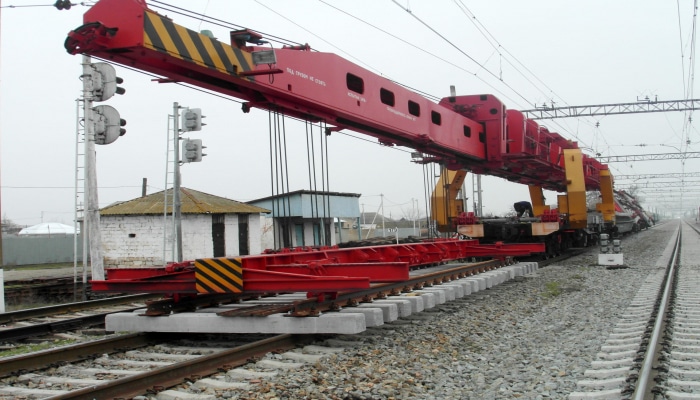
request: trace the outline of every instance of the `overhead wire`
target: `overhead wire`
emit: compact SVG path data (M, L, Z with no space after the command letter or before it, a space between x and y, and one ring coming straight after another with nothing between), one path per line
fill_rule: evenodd
M694 91L695 52L697 28L697 19L698 1L694 0L693 9L692 23L690 45L690 53L688 67L687 89L685 91L687 99L692 99ZM684 122L682 142L680 143L681 148L686 147L690 140L689 136L691 131L693 110L686 111L686 118Z
M490 87L501 97L509 100L514 103L518 103L518 101L496 87L476 73L469 70L447 59L429 51L407 40L361 18L354 15L347 11L342 9L335 5L331 4L324 0L318 0L323 4L374 29L424 53L458 69L463 71L475 77ZM575 130L562 126L559 121L551 121L552 124L558 126L573 136L585 146L585 142L579 137ZM393 81L396 83L418 93L435 101L438 101L441 97L436 96L423 92L399 82ZM595 126L595 123L586 122L591 126ZM552 92L555 92L546 85L544 86ZM499 47L504 49L509 54L511 53L498 44ZM474 60L471 56L467 55L470 59ZM489 71L492 76L496 75ZM498 43L498 41L494 38L492 39ZM526 76L522 72L521 75ZM531 73L534 76L541 81L541 80ZM510 61L509 64L513 65ZM541 89L540 92L544 93ZM507 85L502 79L499 80L503 81ZM518 63L523 64L518 61Z
M460 0L453 0L457 6L479 32L501 57L507 63L538 91L547 98L550 95L543 90L539 86L528 77L531 76L537 81L562 103L568 106L569 104L532 71L504 46L500 42L465 4ZM597 124L591 123L586 120L583 121L593 127ZM501 50L506 53L508 57L502 57ZM520 67L510 61L511 57ZM520 68L524 69L527 73L523 73ZM533 102L534 107L537 108L536 102Z
M207 14L200 13L157 0L150 0L152 8L155 8L167 11L197 20L202 20L213 25L223 27L229 29L234 28L238 30L246 29L246 27L206 15ZM303 45L303 43L293 41L274 35L259 31L255 31L263 36L268 40L284 45Z
M257 0L255 0L256 3L272 12L282 18L286 20L299 28L307 32L315 37L346 55L361 64L366 66L366 67L375 71L379 70L377 69L351 55L325 39L300 25L280 13Z
M457 6L479 32L494 49L498 54L502 56L501 49L508 57L500 57L507 63L540 93L546 97L550 97L548 93L550 93L557 98L559 103L569 106L569 104L538 76L532 71L504 46L500 42L465 4L460 0L453 0ZM561 128L579 141L584 143L578 135L578 129L562 126L567 123L551 120L553 124ZM586 124L595 128L599 128L599 121L592 122L584 118L577 118L578 122L582 121ZM528 77L531 76L548 91L547 93ZM521 68L525 70L527 74L521 71ZM517 65L510 61L512 58ZM533 106L537 108L536 101Z
M681 74L683 85L683 97L688 98L687 90L686 86L685 77L685 62L682 27L681 13L681 9L680 0L676 0L677 2L678 31L679 35L680 52L681 60Z
M207 15L171 5L158 0L152 0L152 2L157 4L159 8L173 12L181 15L208 21L213 24L229 28L243 29L244 27L230 22L208 16ZM386 75L365 63L307 29L303 27L257 0L257 3L283 18L322 40L362 64L386 77ZM323 0L319 0L324 4L355 19L399 40L423 51L424 50L397 36L392 34L337 7L329 4ZM426 53L462 70L475 76L491 87L506 98L513 100L506 94L496 88L475 73L467 70L443 58L429 52L425 51ZM272 38L278 43L299 45L302 43L289 40L281 37L261 32L266 39ZM397 81L393 80L391 81L416 92L437 101L440 97L421 91ZM214 94L220 97L241 103L244 102L232 99L222 95L195 87L190 88L207 93ZM583 142L576 134L572 134L580 141ZM351 137L357 137L352 135L348 135L344 132L341 133ZM558 122L554 121L555 125L561 126Z
M475 27L479 32L500 56L501 54L501 49L511 57L532 76L553 93L555 92L550 88L502 45L495 37L481 22L471 10L464 4L462 0L453 0L462 13L466 15L468 19ZM545 96L548 97L547 93L541 90L539 86L530 80L528 76L520 71L517 67L506 58L505 61L513 67L528 82L536 89ZM534 107L538 106L534 103L533 102Z
M396 2L396 0L392 1L401 8L407 11L415 18L429 29L431 30L452 46L460 51L464 55L469 58L492 76L500 81L505 85L517 95L524 100L529 104L529 101L525 97L503 80L501 76L496 75L468 54L460 49L453 43L448 39L422 20L416 16L407 9L402 6ZM240 26L224 21L214 18L209 17L203 14L197 13L167 4L157 0L152 0L152 2L160 4L162 8L184 15L186 15L192 18L206 18L210 22L222 26L233 26L241 28ZM321 4L322 3L358 20L395 38L401 41L410 45L410 43L402 39L395 35L393 35L386 31L356 17L342 10L337 7L333 6L322 0L321 0ZM440 60L476 76L480 79L484 80L475 73L474 73L456 65L443 58L433 54L429 52L425 52L439 59ZM265 34L266 38L273 38L277 41L281 43L293 43L300 44L297 42L295 42L272 35ZM485 31L489 34L484 37L491 35L497 45L513 58L518 63L522 65L522 63L513 56L504 48L500 44L486 29ZM281 15L267 6L263 4L256 0L257 3L264 7L269 9L279 15ZM542 81L533 74L528 68L523 66L533 76L538 80ZM211 93L201 89L202 88L190 87L204 92ZM545 86L550 92L554 93L554 91L545 84ZM325 40L323 41L327 43L335 48L339 48ZM284 18L298 26L299 25L290 20L282 15L283 19ZM236 101L230 98L223 96L219 95L219 97L226 98L229 100ZM346 134L345 132L341 132L341 133L351 137L356 138L355 136ZM506 60L509 64L514 66L517 70L517 68L507 59ZM320 37L305 29L308 32L315 36L321 38ZM459 3L463 6L468 10L461 1ZM479 24L485 29L483 26L479 20ZM526 75L519 71L524 77ZM395 149L400 150L399 148L393 147ZM364 139L360 139L362 140L371 141ZM411 46L416 47L415 44ZM399 85L401 83L395 82ZM574 132L575 138L577 136ZM581 139L578 140L583 143ZM350 56L354 59L357 58ZM499 93L503 93L500 90ZM373 69L375 68L369 67ZM409 86L403 85L407 87ZM432 96L436 98L436 96ZM243 102L237 101L241 103ZM508 96L505 97L509 98Z
M525 101L526 104L530 104L530 101L521 93L502 78L490 70L484 65L454 43L432 26L418 16L408 8L403 6L396 0L392 0L393 3L411 15L415 19L428 29L435 34L452 47L476 64L483 70L502 84L520 98ZM566 128L558 121L551 120L552 124L561 127L563 131L573 136L578 141L582 143L584 147L588 147L583 139L581 139L576 131L570 128ZM490 87L495 88L494 86L487 82L486 82ZM515 104L520 103L517 101L513 101ZM509 96L505 97L512 100ZM491 41L487 39L492 46Z
M429 55L445 63L476 77L478 79L491 87L504 97L509 98L508 95L494 87L488 82L479 76L474 72L467 69L440 56L406 40L378 26L356 16L334 5L330 4L324 0L318 0L323 4L336 10L342 13L391 37L419 51ZM431 95L424 92L420 92L415 89L395 81L393 82L432 98L436 100L440 98L439 96Z
M0 8L23 8L46 7L56 7L56 6L55 2L51 4L44 4L22 5L6 5L0 6ZM88 1L86 2L72 3L71 6L77 6L75 5L84 6L91 6L95 4L95 1Z
M523 95L514 88L509 85L508 83L501 79L495 74L470 55L464 51L458 46L456 45L446 37L424 21L412 12L407 8L403 6L395 0L392 0L392 2L405 11L411 16L447 43L469 59L490 75L495 78L501 82L509 89L515 94L522 99L527 103L530 103Z

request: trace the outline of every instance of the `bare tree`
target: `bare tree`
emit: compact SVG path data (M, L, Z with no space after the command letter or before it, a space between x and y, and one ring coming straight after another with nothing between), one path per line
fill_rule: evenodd
M4 213L1 221L2 227L2 231L3 233L14 234L18 233L22 228L22 226L18 225L8 218L6 214L5 215Z

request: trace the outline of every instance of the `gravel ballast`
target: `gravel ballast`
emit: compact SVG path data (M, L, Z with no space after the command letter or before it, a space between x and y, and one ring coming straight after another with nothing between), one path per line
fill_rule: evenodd
M677 224L669 222L627 237L622 242L626 268L610 269L597 265L598 249L594 247L583 255L540 269L535 273L439 306L417 315L358 334L334 338L328 345L346 347L343 352L326 357L321 361L277 374L273 379L264 379L246 391L235 390L217 393L218 398L247 399L295 399L306 398L329 399L562 399L575 390L577 381L581 379L621 314L635 295L650 271L657 269L656 263L675 231Z

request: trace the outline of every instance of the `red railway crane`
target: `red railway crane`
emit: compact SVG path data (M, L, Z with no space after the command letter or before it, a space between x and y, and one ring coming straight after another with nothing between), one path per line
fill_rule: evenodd
M264 37L251 30L231 31L229 44L175 24L172 20L149 9L144 0L100 0L85 13L83 25L70 32L64 46L70 54L85 54L162 76L159 82L182 82L245 100L243 112L256 108L271 110L310 121L325 121L329 131L348 129L375 137L383 144L410 147L424 154L423 162L438 162L452 171L469 171L496 176L530 186L535 215L544 215L543 222L555 230L560 228L559 215L544 205L542 189L567 193L560 197L559 210L565 212L567 226L574 228L586 223L585 190L602 190L603 202L600 208L608 222L613 220L612 179L607 166L582 153L577 144L527 118L520 111L510 110L494 95L484 94L446 97L437 103L334 54L314 51L308 46L273 48L261 46ZM163 292L275 291L290 288L313 291L333 291L366 286L373 280L404 280L409 266L487 255L501 257L542 251L542 244L482 246L476 241L452 241L448 240L418 245L377 246L372 249L349 249L317 252L313 255L291 252L281 256L252 256L235 259L232 263L210 259L163 268L151 268L137 272L107 270L107 280L92 283L97 290L121 290L125 288ZM371 267L392 266L379 273L369 273L373 268L353 267L360 264ZM204 280L214 280L221 283L204 284ZM313 276L325 276L330 279L312 279Z

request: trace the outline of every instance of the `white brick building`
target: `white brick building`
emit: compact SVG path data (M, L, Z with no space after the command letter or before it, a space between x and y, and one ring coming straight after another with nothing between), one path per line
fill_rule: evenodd
M262 252L262 229L263 213L270 213L266 209L181 187L181 214L183 261L207 257L220 257L257 254ZM105 267L133 267L161 265L174 260L173 251L173 226L171 210L169 206L167 220L164 216L164 191L109 206L100 210L100 225ZM172 190L167 191L168 203L172 203Z

